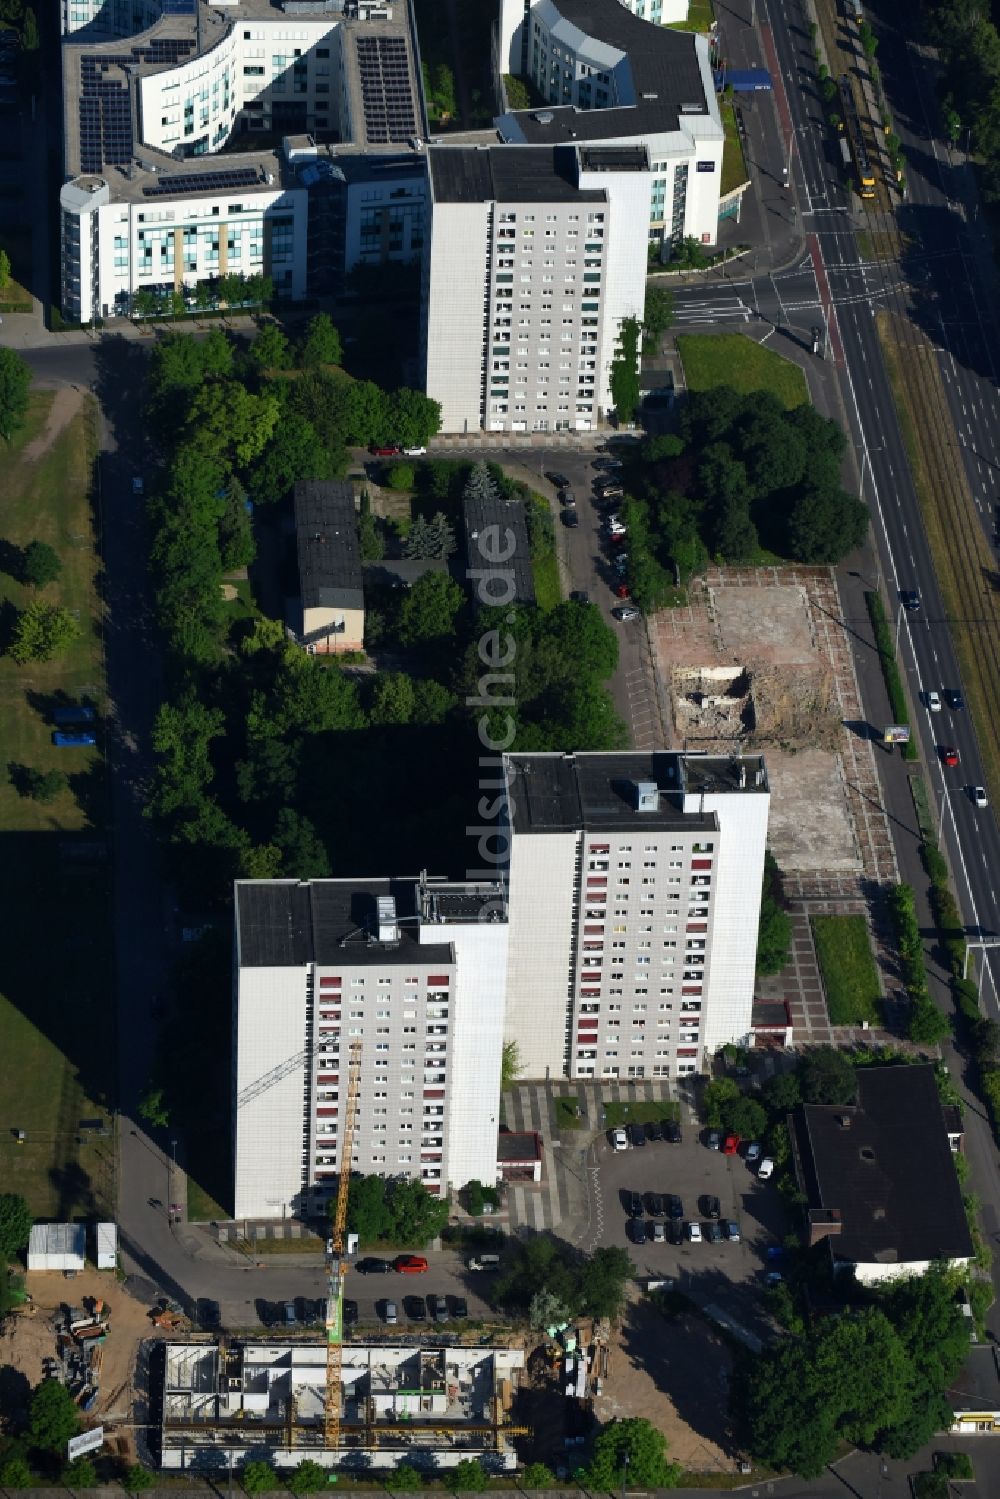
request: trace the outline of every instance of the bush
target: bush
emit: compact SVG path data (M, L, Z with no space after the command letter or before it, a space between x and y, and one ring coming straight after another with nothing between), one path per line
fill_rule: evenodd
M56 551L46 543L33 540L24 551L21 564L21 580L32 587L39 588L57 580L62 570L62 563Z
M477 1491L484 1490L487 1486L487 1474L478 1459L464 1459L443 1474L444 1486L453 1493Z
M385 1479L385 1487L391 1491L405 1492L420 1489L423 1484L423 1478L419 1471L411 1465L402 1463Z
M521 1475L520 1483L523 1488L537 1490L551 1487L555 1481L555 1476L550 1468L544 1463L537 1462L526 1465Z
M872 590L865 595L883 675L895 724L909 727L910 721L905 691L896 658L894 641L880 595ZM903 748L904 759L915 759L917 755L916 745L912 741Z
M415 466L409 463L397 462L389 466L385 481L386 487L396 492L403 492L412 491L415 481Z
M276 1473L272 1465L264 1461L253 1461L246 1463L242 1471L241 1479L242 1485L246 1493L252 1495L272 1491L278 1487L278 1481Z

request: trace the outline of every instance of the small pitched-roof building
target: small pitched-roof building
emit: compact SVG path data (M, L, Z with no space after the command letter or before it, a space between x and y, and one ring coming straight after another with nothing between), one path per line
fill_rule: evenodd
M924 1273L935 1260L957 1265L970 1263L974 1250L932 1064L859 1068L857 1102L853 1105L805 1105L790 1118L793 1159L799 1186L807 1200L806 1213L809 1245L826 1239L835 1269L853 1269L859 1281L869 1284L907 1274Z
M288 625L298 644L311 653L330 654L364 649L364 606L363 579L353 490L349 482L308 480L295 484L294 509L299 585L299 597L290 603Z

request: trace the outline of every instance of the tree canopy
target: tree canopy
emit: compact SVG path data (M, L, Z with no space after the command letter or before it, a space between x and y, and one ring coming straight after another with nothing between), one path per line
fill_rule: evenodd
M68 1442L79 1430L79 1414L75 1403L66 1386L56 1379L48 1379L37 1386L32 1394L29 1409L28 1436L32 1446L41 1452L62 1455Z
M439 1234L448 1221L448 1202L431 1195L421 1182L400 1177L387 1178L371 1175L352 1175L348 1211L348 1229L358 1234L363 1245L374 1246L383 1241L421 1246ZM331 1203L331 1214L336 1205Z
M21 356L8 346L0 346L0 436L9 441L17 429L22 425L27 408L31 377L30 368Z
M80 623L69 610L61 606L45 603L40 600L31 600L16 618L9 650L11 657L20 665L38 661L48 661L64 653L81 632Z
M595 1440L591 1460L586 1472L586 1486L595 1490L616 1492L626 1485L637 1488L666 1489L677 1487L682 1472L681 1467L666 1460L667 1444L663 1434L645 1418L615 1419L601 1431Z
M33 1221L30 1211L24 1198L16 1193L2 1193L0 1197L0 1261L5 1262L11 1260L27 1246Z

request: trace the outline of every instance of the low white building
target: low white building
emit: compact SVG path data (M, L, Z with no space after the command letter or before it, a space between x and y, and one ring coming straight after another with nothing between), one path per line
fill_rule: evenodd
M86 1228L83 1224L60 1223L36 1224L31 1228L27 1257L27 1268L29 1272L40 1271L80 1271L84 1269L86 1260Z
M117 1226L113 1221L95 1224L95 1262L98 1270L114 1270L117 1266Z
M234 1343L226 1347L186 1344L167 1344L161 1424L163 1469L193 1471L233 1466L264 1456L282 1469L310 1460L328 1466L391 1469L402 1463L437 1470L473 1457L488 1458L491 1467L510 1470L517 1465L508 1415L524 1361L523 1349L436 1345L429 1338L420 1345L345 1343L342 1350L339 1449L324 1447L327 1358L326 1342Z

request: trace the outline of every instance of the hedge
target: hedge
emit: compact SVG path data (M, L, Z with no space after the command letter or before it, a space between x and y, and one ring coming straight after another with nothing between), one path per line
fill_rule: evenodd
M884 679L895 724L910 727L910 720L908 706L902 678L896 659L894 640L880 595L873 591L867 591L865 597ZM914 761L917 757L917 746L912 738L903 747L903 759Z

